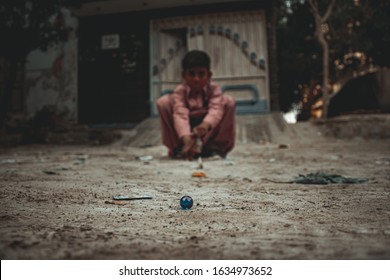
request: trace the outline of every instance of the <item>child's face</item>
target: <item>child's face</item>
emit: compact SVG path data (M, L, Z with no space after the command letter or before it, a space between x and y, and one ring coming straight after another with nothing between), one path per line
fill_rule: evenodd
M212 75L212 73L204 67L194 67L183 71L183 77L187 84L191 89L197 91L203 89L203 88L209 81Z

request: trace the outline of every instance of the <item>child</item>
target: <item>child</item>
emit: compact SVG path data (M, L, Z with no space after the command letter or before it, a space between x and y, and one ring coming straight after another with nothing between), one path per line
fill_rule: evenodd
M220 87L214 83L210 81L212 74L210 71L210 59L206 52L194 50L187 53L182 61L182 71L183 83L177 86L172 94L168 94L160 97L157 101L157 107L159 111L163 144L168 148L170 157L176 157L181 156L188 159L199 156L205 157L217 154L222 157L226 157L227 153L233 149L235 142L235 104L233 98L222 94ZM200 139L202 144L199 151L199 139Z

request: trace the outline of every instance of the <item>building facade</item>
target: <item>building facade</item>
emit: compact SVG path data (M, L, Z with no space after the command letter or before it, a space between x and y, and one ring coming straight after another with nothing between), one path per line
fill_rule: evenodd
M171 1L121 1L102 1L89 3L74 11L75 16L69 15L69 24L75 27L70 41L44 55L39 52L32 52L26 71L26 111L31 116L44 105L54 105L70 119L78 123L93 124L133 123L158 114L154 103L158 97L171 92L176 84L181 82L180 60L188 50L197 49L204 50L211 56L213 80L220 84L224 92L234 97L236 101L238 114L249 114L266 113L278 109L276 85L276 50L272 1ZM122 6L112 6L121 2Z

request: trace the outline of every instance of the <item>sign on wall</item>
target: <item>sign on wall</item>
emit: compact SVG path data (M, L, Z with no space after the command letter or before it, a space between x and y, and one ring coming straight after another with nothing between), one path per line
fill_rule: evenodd
M102 48L103 50L114 49L118 49L120 46L120 39L119 34L110 34L106 35L103 35L102 38Z

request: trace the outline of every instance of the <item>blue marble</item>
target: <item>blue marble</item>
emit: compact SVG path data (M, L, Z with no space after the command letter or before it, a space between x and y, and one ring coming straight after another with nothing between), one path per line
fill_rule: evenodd
M193 199L189 196L183 196L180 200L180 206L183 207L181 208L186 210L190 209L193 205Z

